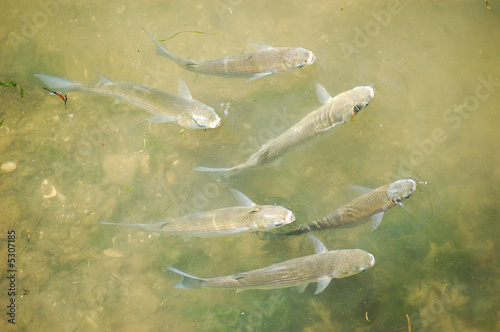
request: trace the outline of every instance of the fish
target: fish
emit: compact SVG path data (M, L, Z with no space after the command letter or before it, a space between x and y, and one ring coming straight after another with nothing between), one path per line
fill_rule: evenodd
M263 44L253 43L252 46L258 49L257 51L239 55L235 55L219 59L213 60L196 61L180 58L173 55L160 45L156 39L147 31L142 26L141 29L156 43L158 54L167 57L181 67L194 72L205 74L219 75L240 76L251 76L250 80L267 76L272 74L286 72L305 67L314 63L316 58L312 51L298 47L273 47Z
M232 167L224 168L198 167L193 169L202 172L232 172L250 168L257 167L270 162L282 156L285 152L297 149L304 146L306 142L310 142L314 139L318 139L323 138L325 134L330 133L341 125L347 122L359 113L362 109L368 105L370 101L374 96L374 91L372 87L368 86L360 86L344 92L332 97L321 84L316 83L316 93L319 100L323 105L306 116L290 128L280 135L264 144L257 152L250 156L248 160L241 164Z
M184 216L168 220L154 222L149 224L137 223L123 223L100 222L102 224L120 226L129 226L141 228L147 231L180 235L187 241L192 237L212 237L237 234L254 231L264 231L269 230L289 224L295 220L293 212L282 206L268 205L257 205L237 189L229 188L241 206L230 207Z
M301 257L281 262L262 268L232 275L210 278L201 278L193 276L172 267L164 267L169 270L183 276L183 280L171 287L183 289L214 288L236 289L237 292L248 289L272 289L285 288L297 286L299 292L303 292L308 284L312 282L318 282L314 295L321 293L329 284L333 278L341 278L350 276L364 271L375 265L375 259L373 255L360 249L332 250L328 251L322 242L313 235L307 234L313 243L316 254Z
M363 194L362 195L319 220L310 222L306 225L302 225L297 229L284 233L276 233L282 235L297 235L313 231L317 231L326 229L355 226L370 219L372 220L371 232L375 231L381 223L384 213L396 205L400 205L403 200L409 198L416 189L416 182L411 179L401 179L374 189L367 188L356 186L351 186L351 188Z
M193 129L202 129L217 128L222 121L213 108L197 100L193 99L188 87L182 80L178 79L178 96L161 90L146 86L128 82L115 82L100 74L100 82L95 82L81 83L75 82L62 78L41 74L33 74L41 81L52 89L56 89L62 92L68 92L73 91L93 93L126 101L156 115L146 120L159 123L175 121L184 128Z

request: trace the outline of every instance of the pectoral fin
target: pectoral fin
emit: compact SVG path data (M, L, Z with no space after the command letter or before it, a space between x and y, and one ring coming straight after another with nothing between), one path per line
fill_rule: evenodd
M170 122L175 121L175 118L171 116L164 114L159 114L152 117L146 119L148 121L156 123Z
M385 212L382 212L375 214L371 216L372 222L372 226L371 230L372 232L376 230L379 226L381 224L384 213Z
M320 103L325 104L329 102L332 98L331 96L325 88L320 84L316 82L315 81L316 89L316 93L317 97L320 102Z
M265 71L267 72L263 72L255 74L249 79L246 81L251 81L256 79L264 77L272 74L272 72L270 71Z
M248 43L248 44L256 49L261 51L265 50L269 50L273 49L273 47L266 44L260 43Z
M298 293L303 293L305 290L308 284L309 283L303 283L305 284L298 285L297 288Z
M319 278L317 282L317 288L314 294L315 295L321 293L329 284L332 278L330 277L321 277L323 278Z
M178 88L177 92L179 96L180 96L187 99L192 99L192 96L189 89L187 85L183 80L179 79L178 80Z
M252 206L256 206L256 204L252 201L245 195L241 192L235 189L231 188L229 188L233 194L239 205L251 207Z
M319 254L324 253L328 251L327 249L321 241L316 237L310 234L307 234L307 235L311 240L313 243L313 244L316 254Z
M361 195L362 195L373 192L374 189L369 188L355 185L350 185L352 186L348 186L348 188Z

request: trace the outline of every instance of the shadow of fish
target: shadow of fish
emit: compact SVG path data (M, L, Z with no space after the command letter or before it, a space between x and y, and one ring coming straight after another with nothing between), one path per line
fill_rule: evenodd
M258 51L239 55L235 55L224 58L214 60L196 61L180 58L173 55L160 45L156 39L142 27L140 28L156 43L158 53L163 56L167 57L181 67L191 71L204 74L240 76L251 76L250 80L260 78L269 75L294 70L314 63L316 58L312 52L304 48L284 47L273 47L262 44L249 44L258 49Z
M178 95L171 94L167 92L153 88L129 82L115 82L99 74L101 81L99 82L80 83L52 76L41 74L34 74L38 79L51 88L64 92L75 91L93 93L126 101L154 114L156 114L147 121L162 123L175 121L183 127L191 129L202 129L215 128L219 126L221 121L219 117L212 107L208 106L197 100L193 99L187 86L182 80L178 79Z
M360 249L334 250L328 251L321 241L312 235L308 234L313 243L316 254L292 259L263 268L241 273L226 276L210 278L201 278L190 275L172 267L165 267L171 271L184 276L184 280L174 285L173 288L189 289L210 287L215 288L236 289L238 291L249 289L273 289L297 286L299 292L303 292L308 284L312 282L317 282L317 288L314 294L321 293L329 284L332 278L344 278L362 272L374 265L375 259L373 255Z

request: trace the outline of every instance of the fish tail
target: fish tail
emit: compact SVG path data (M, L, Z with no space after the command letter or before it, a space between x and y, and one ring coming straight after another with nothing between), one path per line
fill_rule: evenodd
M157 46L157 53L168 58L173 61L177 64L182 67L190 67L198 65L194 62L190 60L180 58L175 56L169 52L163 47L159 44L157 40L147 31L141 26L141 28L152 40Z
M144 227L145 225L146 224L134 223L118 223L104 222L102 221L99 223L108 225L123 226L140 227Z
M204 287L204 283L206 279L200 278L190 275L172 267L169 267L165 266L165 268L171 271L181 275L184 276L184 280L178 283L173 285L172 287L182 289L195 289Z
M57 77L41 74L35 74L33 75L37 78L50 88L53 89L57 90L60 92L65 92L77 90L80 85L80 83Z
M234 166L236 167L222 168L216 168L202 167L198 167L194 168L194 170L202 172L229 172L234 171L238 169L238 167Z

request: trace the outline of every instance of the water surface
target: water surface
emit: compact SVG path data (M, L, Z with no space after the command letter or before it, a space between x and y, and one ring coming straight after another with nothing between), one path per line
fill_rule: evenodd
M19 1L3 5L0 30L0 81L14 81L22 88L0 87L0 164L15 163L15 171L0 171L1 253L5 265L8 230L15 230L17 263L16 326L18 330L99 331L235 331L408 331L407 314L415 331L491 331L499 328L498 203L500 173L498 147L500 75L500 3L477 1L461 4L454 1L429 2L387 1L248 3L242 1L170 2L153 0L145 2L119 1L70 3L65 1ZM294 211L300 224L321 217L356 197L346 186L360 185L374 188L394 180L409 177L422 182L412 197L386 214L380 227L372 234L368 224L356 228L315 232L329 249L361 248L376 256L376 265L362 274L333 281L323 293L313 296L315 284L299 295L295 288L269 291L179 290L170 287L182 278L163 268L169 265L203 278L231 274L314 253L307 236L265 241L252 234L185 241L181 237L148 234L136 229L100 226L99 222L150 222L236 204L228 188L237 188L259 204L281 204ZM222 119L221 127L211 130L185 130L174 123L154 124L144 120L152 115L131 105L91 94L68 93L67 109L58 97L48 94L33 74L42 73L79 81L98 81L97 71L113 80L135 82L175 93L177 77L187 82L194 98L214 107ZM315 144L283 157L279 165L265 165L222 180L191 169L198 166L225 167L241 163L263 144L318 107L313 82L321 83L333 95L360 85L373 85L377 92L370 105L351 122ZM195 59L212 59L252 50L248 43L258 42L276 46L300 46L311 50L318 56L314 65L301 70L247 82L245 78L206 76L187 71L155 53L155 46L139 26L143 26L160 41L182 31L199 31L211 34L180 33L162 44L177 56ZM2 307L9 305L7 270L4 264L0 284ZM14 328L2 314L0 329Z

